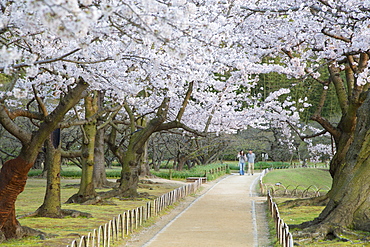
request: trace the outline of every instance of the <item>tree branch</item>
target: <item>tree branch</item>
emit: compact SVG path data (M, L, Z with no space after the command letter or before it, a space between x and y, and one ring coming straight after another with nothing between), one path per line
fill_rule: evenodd
M46 115L47 117L48 113L46 107L42 100L38 95L37 92L35 85L33 83L32 87L35 97L36 101L38 102L39 108L45 117Z
M18 110L10 111L7 110L7 113L10 119L13 120L18 117L25 117L31 119L35 119L40 120L40 121L44 119L44 115L40 113L31 111L24 110L22 109L16 109Z
M62 60L66 57L67 57L81 50L81 48L77 48L72 51L65 54L59 57L55 58L47 59L38 61L31 63L23 63L9 66L12 67L10 68L17 69L25 67L29 67L31 66L45 64L54 62ZM5 68L6 67L0 67L0 72L4 72Z
M202 136L205 137L206 135L206 133L195 130L189 127L184 124L177 121L172 121L170 122L161 124L155 131L156 132L177 128L180 128L185 130L190 133L192 133L198 136Z
M88 88L89 84L84 81L81 76L77 81L77 85L73 88L69 90L69 91L65 96L61 98L59 103L57 107L47 116L44 119L40 126L38 131L33 135L31 140L27 143L30 145L27 145L28 151L22 154L28 156L23 159L30 160L35 160L37 152L42 145L45 140L49 137L51 132L56 129L58 125L62 120L67 112L75 105L79 102L84 91Z
M351 40L345 37L338 35L333 34L331 33L327 30L328 28L326 27L322 29L321 32L326 35L332 38L344 41L345 42L350 43L351 41Z
M82 155L82 151L80 150L69 151L61 150L61 156L64 158L74 158L81 157Z
M181 107L176 118L177 121L181 121L181 119L185 111L187 105L192 93L193 87L193 82L190 82L188 88L188 89L185 96Z
M114 112L118 111L123 107L120 105L118 105L114 107L107 107L105 108L101 111L86 119L82 119L78 118L78 120L74 121L61 122L58 126L58 128L68 128L72 126L78 126L82 125L87 124L98 119L98 118L102 116L106 113L110 112ZM98 129L100 129L104 127L108 124L110 123L110 119L108 119L107 123L105 123L103 127L99 126Z
M21 141L23 143L21 144L29 143L31 140L32 134L30 131L20 128L12 119L7 109L4 105L0 105L0 122L5 129L11 134Z
M318 133L310 135L301 135L295 127L288 121L285 122L292 128L299 138L303 141L306 139L308 139L320 136L326 134L328 131L325 129Z
M324 86L323 91L322 91L319 103L314 114L316 116L321 116L322 110L324 106L325 102L326 101L329 88L329 86Z
M349 103L348 101L348 97L347 92L340 74L340 69L333 63L329 65L328 68L330 74L330 78L333 83L335 87L336 92L339 104L340 104L341 111L343 115L347 113Z
M294 7L283 9L271 9L267 8L253 9L246 6L242 6L239 8L246 10L259 13L258 12L262 13L269 12L284 13L290 11L297 11L301 9L301 7Z
M316 115L315 115L311 117L311 120L313 120L317 122L327 131L335 138L337 138L341 135L341 131L337 128L332 125L328 120L320 116Z

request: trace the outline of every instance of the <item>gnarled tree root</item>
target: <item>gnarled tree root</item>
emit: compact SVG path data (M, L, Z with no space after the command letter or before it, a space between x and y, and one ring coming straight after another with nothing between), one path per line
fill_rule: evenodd
M336 225L328 223L321 223L315 224L315 221L309 221L311 222L306 222L299 225L289 225L289 227L293 236L294 241L299 245L299 242L307 242L305 241L312 242L322 240L335 240L345 242L351 241L350 239L343 237L343 233L347 236L353 236L357 239L363 239L367 237L358 234L354 232L349 229ZM369 240L364 240L367 241Z
M48 234L38 230L30 228L31 227L21 226L19 225L17 228L16 234L17 235L12 238L19 239L27 237L37 237L43 240L50 236L48 236ZM0 232L0 243L7 241L7 240L4 233L1 230Z
M58 218L62 218L68 216L75 218L80 217L88 218L92 218L93 216L89 213L78 211L77 210L61 209L61 214L57 216L53 216L41 215L37 209L35 212L34 212L19 216L16 218L19 219L29 217L41 217Z
M79 211L75 210L69 210L63 209L61 210L64 217L69 216L73 217L74 218L81 217L92 218L93 216L89 213Z

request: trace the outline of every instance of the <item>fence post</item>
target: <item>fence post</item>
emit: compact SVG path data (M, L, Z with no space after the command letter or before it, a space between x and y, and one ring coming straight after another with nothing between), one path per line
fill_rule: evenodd
M270 212L275 224L276 234L276 235L280 245L284 247L293 247L294 244L292 235L289 231L289 227L288 226L280 217L280 215L277 204L273 202L272 197L269 190L268 190L267 195L267 199Z
M287 240L287 247L293 247L294 246L292 234L289 232L288 231Z
M121 214L119 214L117 218L117 223L118 221L117 225L118 231L117 236L119 239L119 233L122 240L123 238L124 240L124 224L123 219Z
M128 235L130 231L130 215L129 210L128 210L124 212L125 225L126 235Z
M265 193L264 188L263 182L262 181L262 177L259 182L260 186L260 194L263 195Z
M93 232L92 237L91 246L97 246L97 243L96 245L97 242L97 237L98 239L97 235L98 233L97 229L94 229Z
M80 242L78 246L79 247L83 247L88 246L86 244L86 240L85 236L82 236L80 240Z
M77 242L76 240L73 240L70 246L66 246L69 247L78 247Z

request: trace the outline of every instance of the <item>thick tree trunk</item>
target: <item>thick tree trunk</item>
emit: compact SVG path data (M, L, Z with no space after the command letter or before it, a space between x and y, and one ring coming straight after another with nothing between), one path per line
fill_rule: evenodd
M93 179L95 184L95 188L101 188L109 186L109 181L107 180L105 166L105 159L104 154L105 146L105 142L104 138L105 134L105 130L106 129L102 128L97 130L95 142L94 163L94 174ZM99 111L103 110L104 100L104 92L98 92L97 106ZM98 120L97 122L97 126L100 126L102 124L102 120Z
M141 172L140 169L141 168L140 163L145 152L146 144L149 138L163 122L166 119L162 116L160 116L151 120L146 126L146 127L140 130L133 133L130 138L129 144L126 150L123 155L120 188L123 193L131 197L136 197L138 194L137 189L139 180L139 176Z
M139 165L140 163L140 176L149 176L151 175L150 170L148 159L148 143L147 141L144 145L144 151L140 158Z
M93 200L97 195L95 188L93 179L94 171L94 160L95 142L97 129L96 128L96 120L88 123L83 126L84 132L83 142L82 147L82 155L81 159L82 171L80 186L78 193L69 198L67 202L70 203L83 203L89 200ZM97 105L97 99L96 95L85 97L85 115L86 119L92 116L98 112Z
M329 195L330 200L327 206L320 216L319 220L330 222L330 224L337 225L348 228L352 228L358 230L370 231L370 202L369 198L370 194L370 133L370 95L369 93L367 99L358 110L358 119L353 140L346 153L341 165L334 170L333 185Z
M45 217L58 218L62 217L61 204L61 192L60 183L61 161L61 155L60 142L57 143L56 147L53 145L51 139L45 141L46 147L46 155L45 166L48 166L47 173L47 178L46 191L43 204L38 208L37 212L37 216Z
M370 113L370 92L367 98L357 112L357 123L353 137L347 133L339 139L338 146L338 151L331 164L331 172L333 176L333 182L332 187L328 194L329 202L318 218L310 222L303 223L300 227L311 227L315 231L321 232L323 236L334 233L339 234L342 229L348 228L357 230L370 231L370 202L369 198L370 194Z
M180 154L177 159L178 163L177 165L177 169L175 170L182 171L184 167L187 160L188 160L186 156L181 154Z
M15 202L18 196L24 189L26 183L28 171L32 168L33 164L27 161L20 157L18 157L4 163L0 173L0 230L3 234L3 238L8 239L13 238L17 238L22 237L21 228L19 223L15 217Z
M103 128L97 131L97 132L95 144L94 161L94 175L93 179L95 184L95 188L101 188L105 187L109 185L109 183L106 176L105 163L104 150L105 146L104 139L105 132Z
M139 171L137 163L133 159L133 162L128 160L127 163L123 165L123 168L121 173L120 188L123 193L123 195L131 197L135 197L138 196L137 187L138 189L139 177Z

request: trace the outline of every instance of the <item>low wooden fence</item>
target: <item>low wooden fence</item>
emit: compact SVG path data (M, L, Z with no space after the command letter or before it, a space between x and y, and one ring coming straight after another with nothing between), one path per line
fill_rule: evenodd
M276 234L276 236L281 246L286 247L294 247L292 234L289 232L289 228L287 224L285 223L284 222L282 218L280 218L280 215L277 204L273 201L272 195L271 194L269 189L267 192L267 197L268 207L275 224ZM264 169L266 170L263 170L259 179L260 187L260 193L263 195L265 192L265 186L263 182L263 178L269 171L269 169Z
M162 211L179 200L197 191L202 184L202 180L200 179L196 181L185 185L161 196L143 206L132 210L128 210L114 218L104 225L99 226L98 229L95 229L86 236L82 236L79 240L73 240L71 244L66 247L109 247L112 243L120 241L137 229L146 221L150 218L158 215Z
M227 165L223 165L216 168L211 168L213 169L207 170L205 171L205 175L203 176L207 177L207 174L216 174L221 172L225 172L229 169L229 165L225 164Z
M270 212L275 224L275 226L277 238L282 247L294 247L292 234L289 232L289 228L288 226L283 220L280 216L278 208L276 203L274 202L273 201L272 197L268 191L267 195L267 199Z

